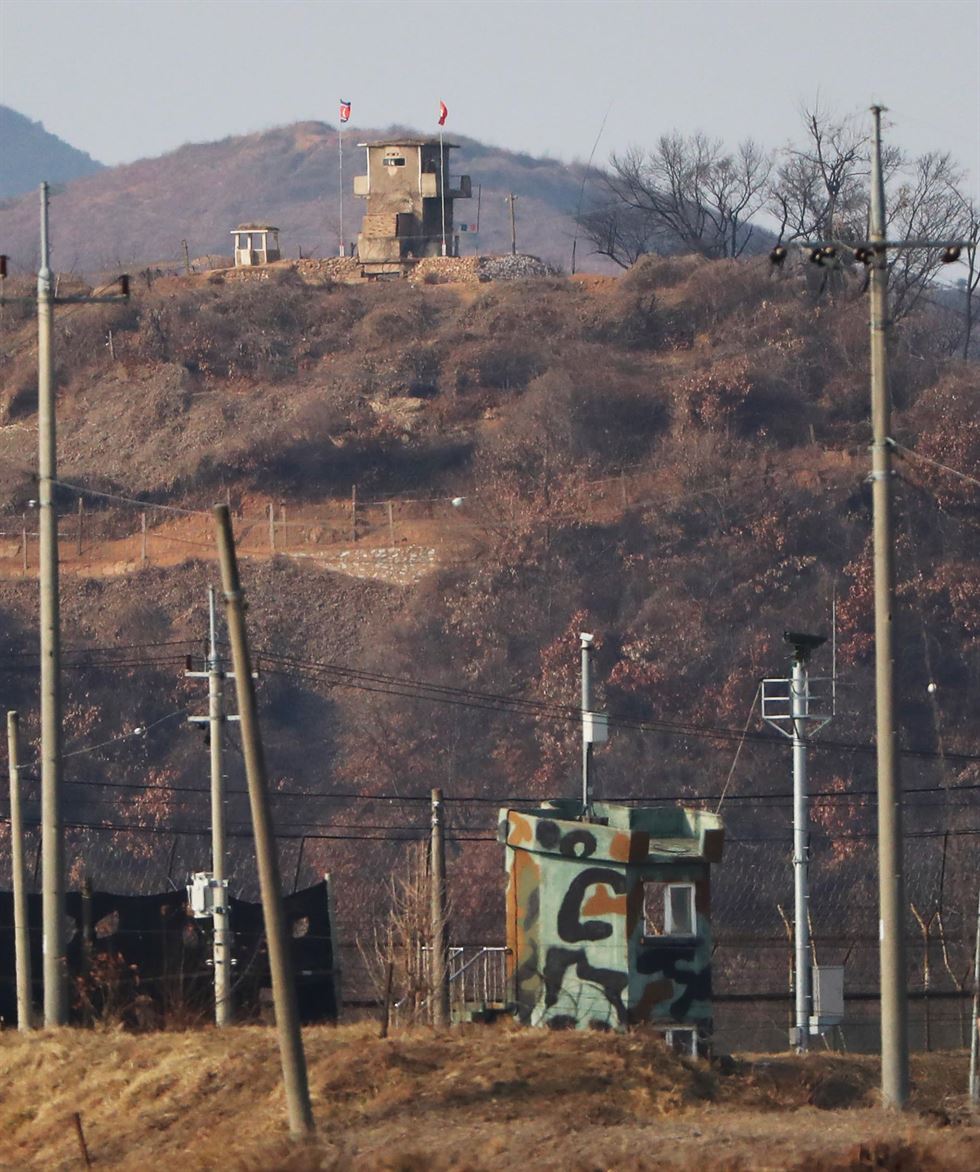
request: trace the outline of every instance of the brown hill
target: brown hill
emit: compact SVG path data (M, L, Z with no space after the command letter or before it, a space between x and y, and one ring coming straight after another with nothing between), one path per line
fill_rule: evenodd
M182 264L182 240L186 240L192 257L231 254L229 231L240 222L262 220L278 224L286 256L336 256L338 240L338 131L327 123L307 122L213 143L186 145L166 155L108 169L70 184L52 200L53 263L60 269L87 272ZM459 220L473 225L480 214L480 235L463 234L463 252L510 252L509 192L516 193L519 248L562 266L570 262L573 221L585 168L490 147L466 138L453 138L463 148L454 154L454 169L472 176L474 197L460 208ZM28 268L35 264L38 237L36 196L29 195L0 208L0 240L16 266ZM352 176L361 172L364 158L355 143L397 131L391 126L383 132L363 128L345 132L345 234L354 238L364 203L352 195ZM579 268L588 267L585 249L579 248Z
M453 809L451 875L457 929L464 940L500 939L500 856L492 841L495 802L576 790L576 632L598 633L598 693L616 728L595 762L601 795L718 803L761 675L785 671L784 628L827 631L836 595L839 665L846 674L837 717L814 760L816 928L862 942L849 961L856 984L874 982L873 725L865 303L853 296L813 296L795 273L772 277L764 263L649 258L620 280L542 280L476 285L308 285L288 265L250 282L201 277L138 283L132 304L58 310L57 349L66 561L73 569L77 501L85 499L85 551L99 577L65 574L66 640L78 650L65 687L75 834L69 852L75 878L87 867L97 883L150 890L200 864L205 754L178 716L202 698L183 679L183 654L199 650L212 545L206 518L165 512L165 507L203 509L228 493L256 560L245 567L253 636L263 661L263 711L287 872L302 884L324 869L336 873L346 940L373 920L409 844L425 834L425 795L442 784ZM968 968L976 873L977 691L980 684L980 585L974 485L917 457L978 476L980 449L975 368L949 359L931 318L909 317L891 355L896 439L904 448L896 494L899 538L898 708L916 850L909 863L910 900L942 900L962 929L950 946ZM732 840L716 907L718 930L750 931L783 948L778 906L789 890L786 750L753 721L724 805ZM0 359L5 542L2 665L31 730L36 659L34 562L22 569L21 529L30 528L35 417L32 323L9 309ZM384 586L334 572L356 552L423 546L435 571ZM718 953L715 971L736 982L753 970L771 983L783 952ZM237 792L235 875L244 888L252 882L246 808ZM130 553L99 565L96 543L127 539ZM140 512L148 513L149 567L139 557ZM268 506L282 528L271 557ZM144 739L126 731L168 719Z

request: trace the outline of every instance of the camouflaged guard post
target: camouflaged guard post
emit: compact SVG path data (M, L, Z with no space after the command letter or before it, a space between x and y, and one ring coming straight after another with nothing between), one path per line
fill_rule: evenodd
M639 1023L694 1030L703 1045L711 1029L711 949L709 911L710 865L721 860L725 833L719 816L677 807L639 809L595 802L584 820L578 802L560 799L529 811L501 810L497 839L506 846L506 911L510 994L520 1020L527 1024L560 1027L621 1029Z

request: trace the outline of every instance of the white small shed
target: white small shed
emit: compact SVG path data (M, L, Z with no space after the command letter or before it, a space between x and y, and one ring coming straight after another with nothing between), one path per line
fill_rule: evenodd
M257 224L242 224L230 233L235 237L234 262L236 267L263 265L281 259L278 235L279 230L276 226Z

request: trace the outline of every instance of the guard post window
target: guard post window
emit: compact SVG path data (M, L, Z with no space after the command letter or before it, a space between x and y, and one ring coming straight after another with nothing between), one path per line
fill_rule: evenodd
M652 937L659 936L696 936L695 888L693 883L668 883L660 881L649 881L644 884L644 935Z

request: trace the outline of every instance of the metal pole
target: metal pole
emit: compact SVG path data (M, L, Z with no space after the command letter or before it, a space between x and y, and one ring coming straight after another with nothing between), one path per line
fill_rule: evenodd
M432 986L433 1025L446 1027L450 1019L449 1007L448 932L446 901L445 848L444 838L442 790L434 787L431 792L431 899L430 908L431 930Z
M242 742L256 850L280 1052L290 1131L295 1136L310 1135L314 1129L307 1075L281 891L281 880L269 802L263 747L257 717L255 692L244 620L243 594L240 583L229 509L223 504L214 506L226 615L234 671Z
M40 184L41 235L41 261L37 283L38 337L38 426L39 430L38 501L40 610L41 823L42 851L42 934L45 1026L63 1026L67 1021L67 970L65 961L64 852L61 806L61 735L60 634L57 519L54 498L54 482L57 476L53 346L53 285L49 259L48 228L48 184Z
M217 642L216 590L209 586L209 656L208 660L210 767L212 839L212 872L215 885L213 892L213 953L216 1026L226 1026L232 1019L230 908L225 885L226 844L223 771L223 737L224 723L223 686L224 674Z
M446 216L445 195L446 179L445 156L443 142L443 132L440 127L439 141L440 145L440 163L441 167L440 186L441 208L442 238L441 253L444 258L447 254L446 233Z
M515 201L516 197L513 193L509 193L508 197L510 206L511 235L512 237L512 255L516 255L517 251L516 221L515 208Z
M798 652L794 656L791 686L791 711L793 731L794 835L793 867L794 871L795 987L795 1027L793 1040L797 1052L804 1053L808 1050L810 983L809 887L808 882L809 838L807 775L807 748L804 723L808 716L808 676L803 658Z
M8 710L7 721L10 803L11 851L17 1018L19 1031L33 1029L32 984L28 908L26 885L27 877L24 849L24 832L21 797L19 761L18 713Z
M969 1079L969 1096L974 1105L980 1103L980 1073L978 1073L978 1047L980 1047L980 889L978 889L978 900L974 968L974 987L972 1007L972 1022Z
M904 927L904 885L901 786L897 768L894 720L893 614L894 608L894 558L892 529L890 407L887 381L888 279L884 190L881 157L881 107L871 107L874 127L871 166L870 240L873 256L870 265L870 309L873 521L876 689L877 780L880 925L882 1094L885 1105L903 1109L909 1093L908 1021Z
M344 195L343 172L343 127L339 124L338 133L339 177L339 256L344 257L346 252L344 229Z
M581 651L581 700L582 722L582 796L583 814L587 814L592 803L591 784L591 765L592 743L587 734L585 723L587 713L591 711L592 702L591 685L591 657L593 641L593 634L580 633Z

